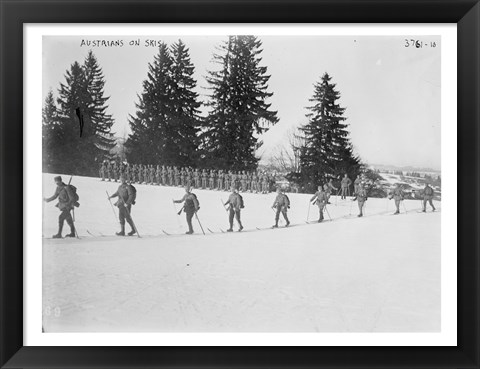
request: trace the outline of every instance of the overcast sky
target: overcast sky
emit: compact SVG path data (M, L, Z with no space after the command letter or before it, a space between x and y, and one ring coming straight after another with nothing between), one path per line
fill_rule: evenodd
M305 107L310 105L308 99L313 95L313 85L327 71L341 94L340 105L346 108L345 116L349 125L350 137L357 154L366 162L386 165L428 167L439 169L441 164L440 145L441 118L440 37L432 36L418 37L425 43L422 48L406 47L405 37L393 36L328 36L260 36L263 43L262 65L268 67L269 80L269 91L274 94L270 101L273 109L278 111L279 123L263 136L264 159L287 141L287 133L291 128L307 123ZM75 60L82 64L89 49L93 50L104 73L106 95L110 96L108 112L116 119L113 129L119 137L129 133L128 114L135 114L135 105L142 90L142 81L146 79L148 65L158 51L157 46L146 46L147 40L156 41L160 40L170 44L181 38L189 47L191 59L195 66L195 77L198 83L197 90L202 100L206 100L208 92L205 77L208 70L216 69L211 60L216 46L227 38L218 36L178 37L121 37L72 37L44 36L43 41L43 99L51 88L57 98L59 84L65 82L65 72ZM123 47L94 47L82 46L82 40L123 40ZM140 40L140 46L129 46L129 41ZM431 47L431 42L435 42L437 47Z

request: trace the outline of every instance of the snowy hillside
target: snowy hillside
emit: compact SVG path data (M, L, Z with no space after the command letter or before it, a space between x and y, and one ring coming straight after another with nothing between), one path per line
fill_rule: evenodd
M332 198L328 210L332 220L319 224L306 224L310 195L291 193L290 228L268 229L274 222L274 213L270 208L276 195L243 194L245 206L242 216L245 231L229 234L220 232L228 228L227 214L220 203L228 198L228 192L195 190L200 202L199 218L207 235L202 235L198 222L194 221L195 235L186 235L185 214L177 215L179 205L174 206L172 199L180 199L185 192L182 188L136 185L138 193L132 215L142 238L112 236L120 228L105 194L114 192L119 185L84 177L74 177L72 182L78 189L81 206L75 210L76 224L80 239L43 239L43 298L45 331L321 331L438 331L440 327L440 212L419 213L420 201L406 200L401 215L393 216L394 200L368 199L364 218L357 218L358 206L351 201ZM59 212L53 203L45 204L43 234L47 238L56 233ZM55 189L52 174L44 174L43 187L44 196L51 196ZM318 219L318 208L310 206L309 220ZM441 210L441 203L435 202L436 209Z

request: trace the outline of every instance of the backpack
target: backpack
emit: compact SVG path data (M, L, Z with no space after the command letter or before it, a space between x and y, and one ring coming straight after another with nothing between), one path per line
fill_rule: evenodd
M132 191L132 205L135 205L136 201L135 203L137 192L136 188L131 184L129 184L129 187Z
M193 193L189 193L195 198L193 199L186 199L185 202L185 207L184 205L185 212L187 208L191 209L195 209L195 200L198 205L198 210L200 207L200 205L197 196Z
M284 193L285 199L286 199L285 204L287 207L288 209L290 206L290 201L287 195L285 194Z
M238 195L240 203L240 208L243 209L244 207L244 202L243 198L239 193Z
M425 195L429 196L433 195L433 189L431 187L427 187L425 190Z
M79 199L79 196L77 192L77 188L73 185L69 184L65 187L67 187L67 194L71 194L73 198L71 199L70 199L73 203L75 207L79 207L80 204L78 203Z

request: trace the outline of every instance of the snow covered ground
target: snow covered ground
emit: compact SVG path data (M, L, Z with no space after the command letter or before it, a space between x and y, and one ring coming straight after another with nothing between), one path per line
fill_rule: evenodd
M186 236L185 214L178 217L171 198L180 199L185 191L181 188L136 185L138 193L132 215L142 238L112 236L119 228L105 191L113 193L119 185L85 177L74 177L71 183L78 187L81 206L75 210L76 224L80 239L47 239L57 231L58 210L53 203L45 204L43 230L43 323L46 332L91 331L267 332L423 332L440 330L440 212L419 213L420 201L406 200L401 215L393 216L394 203L385 199L368 199L364 218L357 218L357 204L332 197L328 210L332 220L319 224L306 224L310 194L289 194L291 205L289 215L292 226L287 228L256 230L272 226L275 214L270 208L276 195L244 194L245 208L242 215L245 230L240 233L221 233L228 228L227 214L220 203L228 198L228 192L195 190L200 202L199 218L207 235L202 235L198 222L193 223L197 234ZM52 174L43 174L44 196L51 196L55 189ZM310 206L309 220L318 219L318 208ZM435 202L438 210L442 204Z

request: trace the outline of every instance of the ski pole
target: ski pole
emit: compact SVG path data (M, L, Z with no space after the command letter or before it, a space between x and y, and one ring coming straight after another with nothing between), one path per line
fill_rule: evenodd
M197 211L195 211L195 215L197 220L199 224L201 229L202 229L202 232L205 236L205 233L201 223L197 214Z
M224 203L223 200L224 199L220 199L223 207L228 213L228 208L226 208Z
M134 229L139 239L140 238L142 237L140 236L136 226L130 213L126 204L125 205L125 209L129 218L131 221Z
M332 219L328 211L327 206L326 204L324 207L324 208L330 220L331 222L332 220Z
M352 208L353 204L353 200L352 198L351 203L349 214L351 217Z
M308 223L309 219L310 208L311 204L309 200L308 212L307 213L307 218L306 222Z
M80 239L80 238L77 231L75 224L75 217L74 208L72 208L73 215L72 220L75 233L76 238L79 239Z
M112 203L109 195L107 190L106 189L107 198L111 206L112 210L114 214L114 218L119 221L115 212L114 207Z

